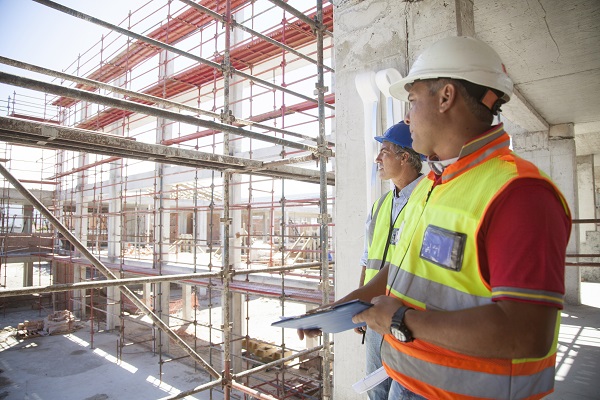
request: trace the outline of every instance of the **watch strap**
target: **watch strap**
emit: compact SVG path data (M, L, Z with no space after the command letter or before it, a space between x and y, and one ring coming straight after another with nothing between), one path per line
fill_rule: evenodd
M392 317L391 329L393 329L401 332L404 337L404 342L409 342L414 339L412 333L405 323L404 319L406 311L414 309L413 308L403 305L396 311Z

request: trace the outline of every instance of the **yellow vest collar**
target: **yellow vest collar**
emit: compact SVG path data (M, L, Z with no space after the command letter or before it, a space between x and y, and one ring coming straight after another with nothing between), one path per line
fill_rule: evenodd
M462 148L458 160L445 168L442 174L442 183L448 182L456 177L499 153L509 153L510 138L504 130L503 123L500 123L489 130L468 142ZM430 179L435 180L434 172L430 172Z

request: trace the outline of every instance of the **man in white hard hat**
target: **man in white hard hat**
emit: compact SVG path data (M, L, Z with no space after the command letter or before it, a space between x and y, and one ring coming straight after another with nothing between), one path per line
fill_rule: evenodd
M378 166L378 174L380 179L389 180L394 184L394 188L383 195L373 205L366 224L366 240L364 253L361 259L362 272L359 282L359 287L365 285L378 274L387 275L388 265L398 240L405 215L401 213L417 183L424 177L421 173L422 163L420 155L412 149L412 140L409 127L403 121L388 128L382 136L378 136L373 139L381 143L381 149L375 161ZM366 350L366 374L370 374L382 367L380 350L383 337L373 330L356 327L356 331L364 335ZM368 400L387 400L390 387L392 381L389 377L368 391ZM351 299L342 298L337 302L344 302Z
M493 116L512 94L512 84L498 55L486 43L470 37L450 37L434 43L418 57L407 76L390 87L391 95L410 102L411 108L405 119L410 126L415 151L427 155L432 172L418 184L405 208L405 224L389 266L387 281L376 277L352 295L356 298L373 301L374 306L353 318L354 323L366 322L368 327L385 336L381 351L384 368L394 380L389 399L435 398L440 399L537 399L553 392L557 339L564 294L564 260L571 227L570 212L564 197L548 177L533 164L520 158L509 149L510 140L502 124L492 126Z
M417 58L407 77L393 84L390 89L393 96L409 102L411 107L404 120L410 125L415 151L427 155L432 172L415 189L406 207L406 223L392 258L386 284L373 279L371 292L385 291L385 295L373 298L374 307L354 317L354 322L366 322L369 328L386 335L381 351L386 372L395 380L389 398L457 398L532 399L542 397L553 391L556 350L564 292L564 259L571 229L570 211L564 197L548 177L533 164L520 158L509 149L510 139L501 124L492 127L493 116L512 94L512 83L497 53L482 41L468 37L450 37L434 43Z

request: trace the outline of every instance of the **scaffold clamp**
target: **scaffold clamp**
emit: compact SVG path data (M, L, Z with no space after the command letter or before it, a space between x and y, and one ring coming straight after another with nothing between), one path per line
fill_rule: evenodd
M328 215L330 214L319 214L317 218L318 223L323 223L327 224L331 222L332 220L332 218Z

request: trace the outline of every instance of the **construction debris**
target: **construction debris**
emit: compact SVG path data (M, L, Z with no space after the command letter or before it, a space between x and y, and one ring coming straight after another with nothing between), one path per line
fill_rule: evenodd
M39 336L43 334L44 322L43 320L30 321L26 320L24 322L17 325L17 329L16 338L19 339L25 339Z
M242 342L242 348L247 351L246 356L263 363L267 363L278 360L285 357L291 356L293 352L290 349L283 352L281 348L275 345L262 342L251 338L247 339L245 338Z
M49 315L44 319L43 324L43 328L49 335L56 334L60 334L69 333L74 331L74 323L75 319L72 313L68 310L64 310L62 311L58 311L54 313Z
M32 321L25 320L24 322L18 324L17 326L16 339L27 339L40 336L69 333L79 328L79 327L75 325L75 319L72 313L67 310L55 312L47 316L45 319Z

